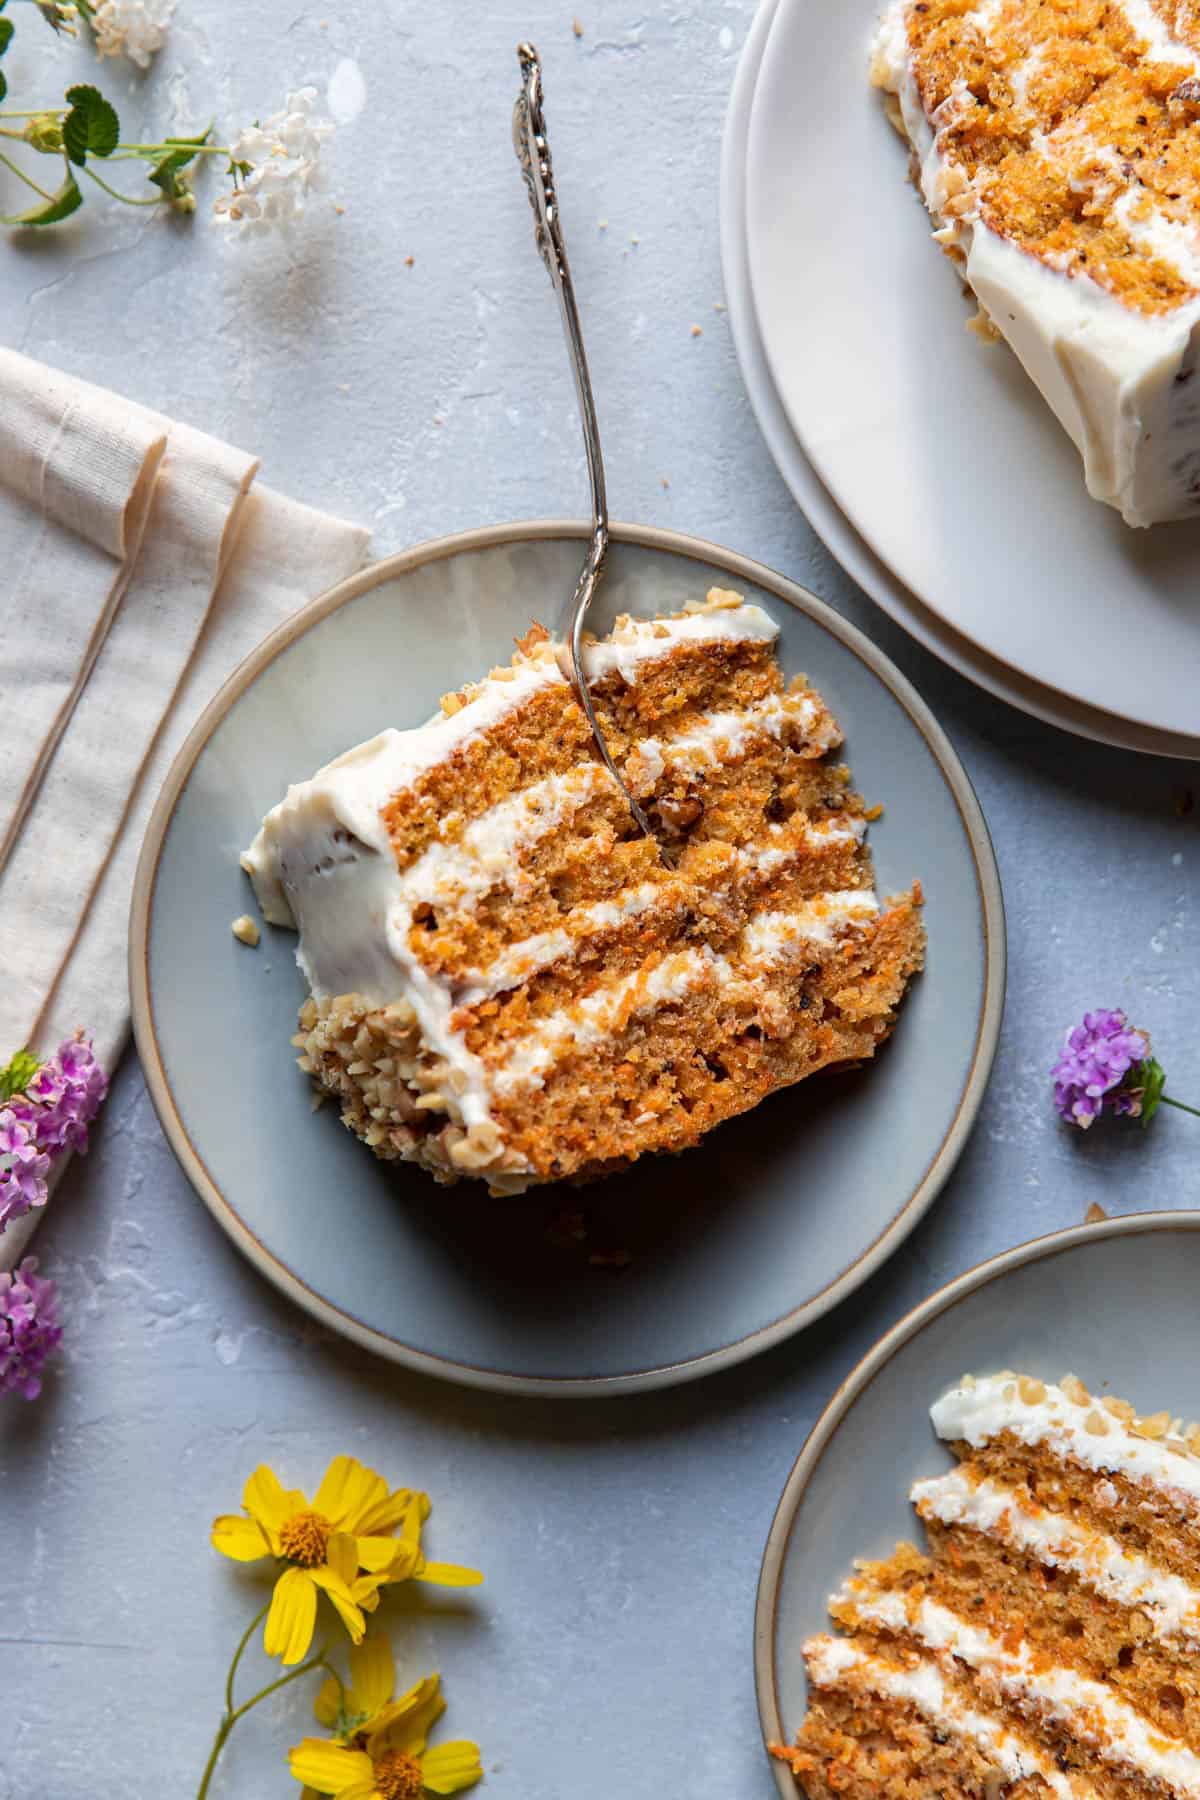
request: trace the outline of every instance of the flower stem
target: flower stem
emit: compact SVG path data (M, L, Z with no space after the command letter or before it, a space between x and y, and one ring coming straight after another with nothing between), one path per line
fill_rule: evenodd
M325 1667L323 1652L280 1677L245 1701L229 1718L229 1729L251 1710L275 1692L320 1667Z
M54 196L35 181L22 170L17 163L4 153L0 151L0 163L4 164L28 186L48 202L53 201Z
M141 199L128 196L112 187L96 174L90 165L86 165L82 172L89 176L94 182L113 198L128 205L140 207L149 206L157 206L164 203L160 195L149 199Z
M213 154L227 156L231 155L230 149L222 145L187 145L176 142L164 142L156 144L121 143L106 160L111 161L164 155L183 149L189 150L195 155Z
M236 1648L228 1670L225 1691L226 1715L234 1713L233 1687L237 1669L243 1654L255 1630L265 1617L269 1609L270 1601L268 1600L250 1622Z
M243 1654L254 1632L269 1610L269 1600L250 1622L238 1643L230 1663L225 1686L225 1710L219 1723L197 1793L197 1800L205 1800L221 1753L235 1725L249 1712L272 1694L318 1668L330 1669L326 1656L326 1646L322 1645L317 1654L260 1690L239 1706L234 1707L233 1692L235 1676Z
M236 1715L233 1699L233 1686L239 1663L253 1633L265 1617L270 1605L269 1599L250 1622L237 1645L228 1670L225 1687L225 1709L217 1730L203 1774L198 1792L197 1800L205 1800L218 1759L235 1721Z
M1160 1097L1161 1103L1186 1112L1194 1116L1200 1117L1200 1109L1196 1108L1174 1099L1164 1093Z

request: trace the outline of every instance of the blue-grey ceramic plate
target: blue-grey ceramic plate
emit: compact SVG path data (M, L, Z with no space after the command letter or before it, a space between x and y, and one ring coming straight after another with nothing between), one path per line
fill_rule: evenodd
M807 1688L800 1647L807 1635L828 1628L827 1598L857 1558L888 1557L900 1539L921 1540L921 1529L906 1496L917 1477L938 1474L955 1460L929 1425L928 1406L964 1374L1009 1368L1050 1380L1072 1370L1096 1393L1110 1392L1143 1408L1191 1417L1196 1410L1197 1293L1200 1289L1200 1211L1139 1214L1058 1232L1006 1251L934 1294L892 1329L847 1378L815 1426L785 1486L764 1553L756 1611L755 1660L760 1717L766 1742L792 1740L807 1709ZM773 1762L781 1795L796 1800L797 1784L785 1764Z
M784 669L809 673L841 721L858 786L887 809L870 834L882 891L924 883L930 957L879 1060L861 1072L806 1083L718 1130L702 1148L585 1189L543 1189L518 1200L492 1200L473 1185L441 1190L419 1171L378 1163L342 1129L332 1107L314 1113L288 1044L303 992L290 933L266 929L257 953L232 939L230 920L254 905L237 856L288 784L386 725L409 726L428 716L439 696L507 656L534 616L554 623L575 585L584 527L518 524L442 540L380 563L312 603L250 657L209 708L177 760L152 819L138 875L130 933L134 1031L166 1135L202 1198L256 1267L322 1320L383 1355L485 1387L573 1393L676 1382L754 1353L810 1322L852 1290L903 1240L944 1183L974 1119L993 1058L1004 993L1004 928L996 867L978 805L953 750L917 694L869 641L811 595L750 561L669 532L617 527L597 626L618 610L652 614L721 584L765 605L779 621ZM555 1220L565 1210L583 1213L581 1238ZM630 1252L621 1270L589 1258Z

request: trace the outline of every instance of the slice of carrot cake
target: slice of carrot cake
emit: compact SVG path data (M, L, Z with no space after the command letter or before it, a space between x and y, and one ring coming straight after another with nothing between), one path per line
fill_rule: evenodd
M928 1554L903 1544L887 1562L863 1563L830 1603L844 1636L818 1635L805 1646L811 1705L795 1747L774 1749L792 1765L809 1797L972 1800L1048 1794L1118 1800L1200 1798L1200 1430L1161 1413L1145 1417L1123 1400L1095 1398L1071 1375L1057 1385L1006 1372L977 1381L968 1377L931 1409L935 1427L961 1460L947 1474L916 1482L911 1495L928 1535Z
M892 0L876 38L871 78L886 93L890 115L910 144L913 175L935 223L935 236L980 302L983 333L1005 337L1082 454L1088 490L1137 526L1194 514L1200 507L1200 399L1194 386L1200 322L1200 9L1193 0Z
M589 692L622 776L660 828L670 853L639 832L620 787L604 766L562 666L562 649L534 627L510 664L443 700L440 715L415 731L385 731L289 790L243 858L267 920L300 929L299 963L312 995L301 1010L300 1066L340 1100L345 1123L383 1158L419 1161L442 1180L476 1175L500 1193L562 1178L603 1176L649 1151L682 1151L715 1125L817 1070L869 1059L892 1029L903 990L924 956L918 889L881 905L874 892L864 804L832 755L842 736L820 697L801 676L785 689L775 656L776 626L761 609L715 589L705 604L659 620L624 619L586 651Z

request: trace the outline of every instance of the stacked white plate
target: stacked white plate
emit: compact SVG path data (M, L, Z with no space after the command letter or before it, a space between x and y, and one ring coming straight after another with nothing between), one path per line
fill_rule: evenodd
M1056 726L1114 746L1200 761L1200 524L1173 524L1136 532L1086 494L1077 454L1007 348L986 346L964 328L969 310L906 176L906 153L867 82L868 44L882 0L762 0L741 59L726 122L722 167L721 234L726 297L741 368L760 427L795 500L844 568L887 613L944 661L995 695Z

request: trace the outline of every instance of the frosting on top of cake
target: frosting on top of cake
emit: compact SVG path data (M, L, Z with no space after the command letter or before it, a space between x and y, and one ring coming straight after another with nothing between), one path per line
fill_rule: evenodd
M675 651L681 644L748 641L771 643L778 637L778 626L763 609L722 590L712 590L709 604L672 618L645 620L622 615L605 639L585 641L583 652L584 669L590 683L600 681L615 670L629 683L636 681L639 664Z
M949 1442L964 1441L976 1449L1007 1433L1024 1445L1046 1444L1052 1451L1094 1470L1122 1474L1200 1501L1200 1460L1188 1453L1186 1447L1144 1434L1094 1400L1076 1401L1061 1386L1044 1382L1042 1398L1031 1401L1023 1399L1020 1380L1007 1372L980 1378L967 1378L934 1403L930 1416L938 1436Z
M934 240L954 256L992 325L1008 342L1081 453L1089 492L1136 525L1192 514L1200 502L1200 415L1185 385L1200 347L1200 165L1193 169L1189 193L1176 191L1154 138L1145 157L1129 138L1156 121L1147 110L1111 143L1094 131L1085 102L1050 106L1041 125L1035 99L1040 83L1058 70L1054 41L1035 41L1014 61L1014 48L1033 30L1051 29L1059 14L1023 3L985 4L956 19L958 55L967 60L978 42L982 63L997 70L996 93L1011 92L1013 112L996 129L1023 138L999 169L983 154L977 162L963 150L974 121L988 117L987 87L959 76L944 95L933 52L915 52L909 34L915 0L892 0L875 35L871 79L891 94L915 156L921 192L937 227ZM1149 0L1113 0L1108 13L1125 20L1146 60L1165 66L1170 81L1191 84L1200 68L1196 54L1172 34ZM1051 230L1039 182L1052 199L1068 191L1086 224L1104 226L1098 247L1078 233L1072 211ZM1036 191L1021 199L1022 169ZM1180 104L1189 117L1200 93Z

